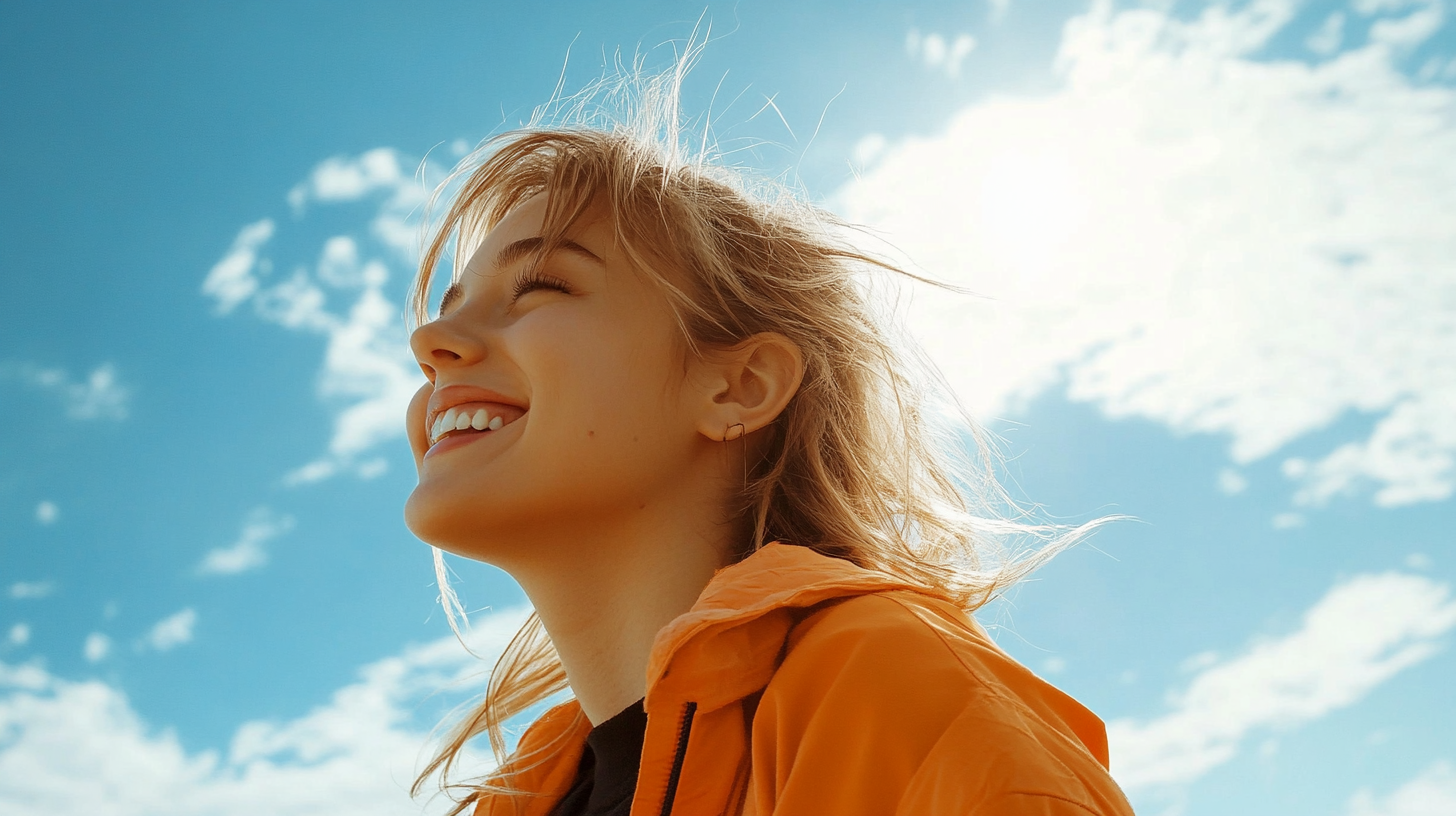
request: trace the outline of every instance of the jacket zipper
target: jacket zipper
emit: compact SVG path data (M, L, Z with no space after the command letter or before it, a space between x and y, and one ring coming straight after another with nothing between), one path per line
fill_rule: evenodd
M662 807L660 812L661 816L670 816L672 809L687 749L690 734L697 707L697 702L688 702L685 706L682 720L680 725L676 751L667 784Z

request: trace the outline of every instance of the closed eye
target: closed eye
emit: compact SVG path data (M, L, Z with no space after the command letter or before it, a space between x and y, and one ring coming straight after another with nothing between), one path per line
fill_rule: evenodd
M539 289L555 290L565 294L571 294L572 290L566 282L559 278L546 274L538 269L527 269L517 279L513 288L512 298L513 302L529 292Z

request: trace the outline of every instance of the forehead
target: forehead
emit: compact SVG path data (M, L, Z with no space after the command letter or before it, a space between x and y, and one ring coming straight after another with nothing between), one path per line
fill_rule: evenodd
M519 204L509 211L505 217L488 232L483 243L506 243L520 238L539 235L542 229L546 212L546 196L536 195Z
M491 259L503 248L517 241L542 236L547 208L546 195L537 194L511 209L504 218L490 229L472 253L468 266L471 271L490 272ZM605 261L610 262L609 254L612 249L612 231L605 211L599 205L594 205L566 229L563 236L583 245Z

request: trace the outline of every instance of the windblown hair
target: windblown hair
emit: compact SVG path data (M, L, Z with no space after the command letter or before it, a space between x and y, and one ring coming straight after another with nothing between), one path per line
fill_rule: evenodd
M994 452L973 422L933 396L950 394L934 368L884 320L870 295L875 276L916 276L852 244L853 228L779 184L762 181L688 144L677 106L685 59L671 73L644 77L639 73L595 87L545 126L540 111L528 127L495 137L466 159L441 189L454 189L453 198L425 247L411 296L414 320L429 321L431 280L451 249L456 278L487 232L527 199L545 195L544 245L549 247L594 206L607 213L619 247L641 273L661 288L674 312L689 354L730 346L761 332L778 332L803 352L802 386L770 428L731 511L743 522L742 556L772 541L801 546L905 579L973 611L1086 534L1101 521L1073 529L1031 523L997 484ZM540 621L533 614L497 661L483 701L455 727L413 788L439 772L442 788L465 791L450 814L460 813L489 791L512 791L511 777L543 757L506 756L503 723L566 688L565 673ZM483 731L502 765L487 779L450 783L464 746ZM442 597L451 605L441 568ZM605 95L616 115L603 114Z

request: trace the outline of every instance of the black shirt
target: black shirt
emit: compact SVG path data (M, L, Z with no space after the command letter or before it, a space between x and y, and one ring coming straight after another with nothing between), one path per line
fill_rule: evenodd
M593 728L588 735L575 780L569 790L550 812L550 816L629 816L638 775L647 721L643 701L639 701Z

